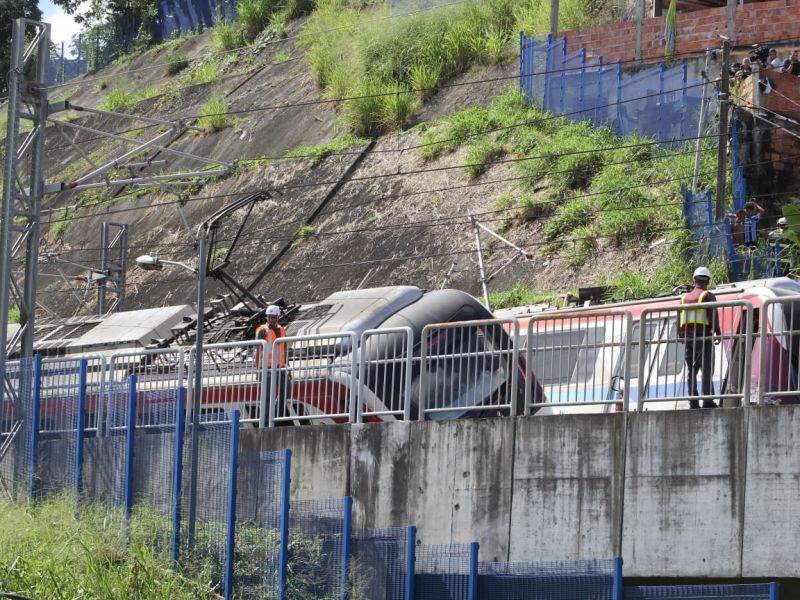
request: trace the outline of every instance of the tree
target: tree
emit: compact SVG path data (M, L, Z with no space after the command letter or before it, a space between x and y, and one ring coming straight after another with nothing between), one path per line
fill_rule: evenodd
M11 43L13 24L13 20L22 17L40 21L42 14L38 6L38 0L1 0L0 5L0 96L4 96L7 92L7 79L10 66Z

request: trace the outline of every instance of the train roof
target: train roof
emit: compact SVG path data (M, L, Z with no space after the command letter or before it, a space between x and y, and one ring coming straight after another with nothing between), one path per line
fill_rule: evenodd
M546 312L584 312L588 309L595 310L605 310L624 309L630 307L643 307L647 305L677 302L680 297L679 294L668 295L620 302L595 304L561 308L541 304L496 310L494 314L496 318L523 318L536 315ZM759 296L772 297L794 295L800 295L800 282L787 277L772 278L721 284L712 289L715 295L721 300L727 296L740 295L747 297Z

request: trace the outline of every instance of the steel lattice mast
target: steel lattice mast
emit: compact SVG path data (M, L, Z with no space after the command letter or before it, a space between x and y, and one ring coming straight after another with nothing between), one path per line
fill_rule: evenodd
M5 382L5 365L7 356L8 314L13 301L19 309L21 327L13 342L20 341L21 356L32 356L35 318L38 251L40 232L40 207L44 186L44 153L45 131L48 110L47 87L47 71L49 55L50 25L26 19L16 19L13 24L12 47L8 77L8 115L0 232L0 382ZM32 129L20 139L21 124L28 120ZM24 276L21 283L15 276L13 267L17 264ZM4 383L0 387L0 400L5 390Z

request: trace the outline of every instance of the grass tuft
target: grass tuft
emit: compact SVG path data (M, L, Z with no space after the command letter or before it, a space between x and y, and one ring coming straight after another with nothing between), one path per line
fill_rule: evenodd
M225 99L221 97L213 97L206 102L202 107L199 113L198 126L202 128L206 134L214 133L222 130L230 126L230 120L227 113L227 104Z

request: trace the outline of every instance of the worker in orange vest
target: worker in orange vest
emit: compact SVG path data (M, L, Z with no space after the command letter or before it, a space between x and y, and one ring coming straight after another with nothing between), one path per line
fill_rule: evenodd
M273 368L273 360L277 370L277 378L278 390L276 418L285 416L285 402L289 376L286 367L286 347L284 343L276 345L276 341L280 338L286 337L286 329L277 322L282 312L277 305L269 305L266 310L266 323L259 326L254 333L257 340L263 340L271 344L266 356L261 357L259 352L257 356L257 361L263 361L262 367L269 369Z

